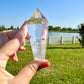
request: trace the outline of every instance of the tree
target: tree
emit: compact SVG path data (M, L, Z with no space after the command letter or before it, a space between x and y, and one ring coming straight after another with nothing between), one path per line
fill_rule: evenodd
M84 47L84 23L83 23L79 25L78 24L79 32L81 38L78 38L82 46L83 49Z
M14 28L11 24L11 27L7 29L9 30L13 30Z
M57 31L61 31L61 27L58 26L53 28L55 29L53 30Z
M10 29L13 30L14 29L12 25L11 25Z
M19 27L17 27L17 29L18 31Z
M79 31L79 29L72 29L72 31Z
M0 31L2 31L2 28L0 24Z
M63 27L65 28L62 28L62 31L67 31L67 28Z
M68 31L72 31L72 28L68 28Z
M7 29L5 27L3 24L2 26L2 31Z
M49 26L49 30L53 30L53 26Z

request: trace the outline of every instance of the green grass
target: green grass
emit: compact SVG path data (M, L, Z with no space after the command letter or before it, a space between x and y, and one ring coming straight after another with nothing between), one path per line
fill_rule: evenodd
M49 32L58 32L69 33L79 33L79 31L61 31L49 30Z
M58 44L56 45L49 45L47 46L46 59L47 59L51 62L51 66L47 68L41 69L43 70L38 71L32 79L30 83L31 84L84 84L84 49L80 48L81 47L80 44ZM7 71L8 71L14 75L16 75L22 67L23 67L29 62L33 60L33 56L32 54L31 47L29 46L24 46L26 47L26 51L21 52L19 51L17 52L19 60L19 62L17 63L12 62L9 58L9 60L7 65L7 69L6 67Z

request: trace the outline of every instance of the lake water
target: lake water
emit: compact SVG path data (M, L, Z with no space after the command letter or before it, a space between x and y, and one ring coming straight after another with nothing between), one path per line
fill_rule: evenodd
M79 33L71 33L59 32L48 32L48 36L79 36Z

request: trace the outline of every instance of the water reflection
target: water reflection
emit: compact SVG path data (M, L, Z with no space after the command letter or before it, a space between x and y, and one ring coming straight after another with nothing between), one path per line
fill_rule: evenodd
M48 36L79 36L79 33L70 33L58 32L50 32L49 31Z

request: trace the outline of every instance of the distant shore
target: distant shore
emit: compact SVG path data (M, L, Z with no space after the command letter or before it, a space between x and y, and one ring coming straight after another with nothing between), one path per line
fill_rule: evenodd
M79 33L79 31L50 31L49 29L49 32L60 32L71 33Z

